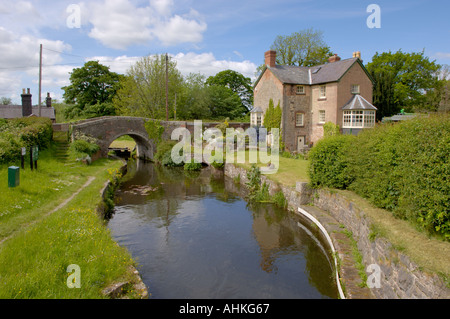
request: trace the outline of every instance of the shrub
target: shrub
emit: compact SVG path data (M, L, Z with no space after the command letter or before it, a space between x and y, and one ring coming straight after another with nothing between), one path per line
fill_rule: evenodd
M350 147L354 141L355 137L351 135L336 135L320 140L310 151L308 155L309 161L310 159L309 172L310 182L313 187L325 186L342 189L347 187L352 182L352 178L347 171L347 161L346 153L349 145Z
M167 141L163 141L157 145L157 149L155 154L154 157L154 161L161 163L163 162L163 159L168 152L170 158L171 149L176 145L176 141L168 140Z
M367 198L375 205L392 211L395 216L410 220L424 230L430 233L438 233L450 241L450 164L449 160L450 148L450 114L441 114L436 116L422 117L396 124L385 124L363 132L359 135L352 147L359 152L349 153L350 171L354 178L350 188L362 196Z
M51 120L47 118L41 118L31 117L29 118L23 118L0 121L0 163L5 163L12 162L20 158L20 148L24 147L28 148L37 144L41 150L45 149L51 144L53 136L53 132Z
M100 148L100 147L96 144L83 140L75 140L71 145L71 147L75 152L88 155L91 156L101 149Z
M202 163L196 163L192 158L191 162L185 163L184 166L184 170L189 171L196 171L201 170L202 166Z

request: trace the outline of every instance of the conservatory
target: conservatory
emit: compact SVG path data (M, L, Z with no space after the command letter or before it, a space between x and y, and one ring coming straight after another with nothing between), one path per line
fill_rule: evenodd
M377 108L374 106L360 95L359 94L355 94L346 105L342 108L343 112L343 123L342 127L344 131L348 131L356 133L361 129L367 128L371 128L375 126L376 114Z

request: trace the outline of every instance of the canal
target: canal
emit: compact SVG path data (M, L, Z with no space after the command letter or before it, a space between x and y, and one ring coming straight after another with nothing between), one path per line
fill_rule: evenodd
M180 168L166 168L153 163L129 162L128 171L116 196L115 211L108 224L114 238L120 245L127 248L139 265L138 270L150 293L150 298L159 299L230 299L260 298L265 299L320 298L337 298L338 294L333 269L332 259L325 245L319 238L317 229L305 224L293 213L269 203L259 204L250 204L245 201L245 188L221 173L207 167L198 172L187 172Z

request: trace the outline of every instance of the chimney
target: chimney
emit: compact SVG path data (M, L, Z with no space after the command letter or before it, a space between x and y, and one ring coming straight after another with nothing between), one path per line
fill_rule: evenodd
M336 54L334 54L334 55L328 58L329 63L331 63L336 62L341 60L341 58Z
M271 67L275 67L276 61L276 51L272 50L270 50L265 52L265 62L266 66Z
M361 56L361 52L359 51L355 51L357 52L353 52L353 58L357 58L362 61Z
M27 117L31 115L32 115L32 96L30 92L30 90L28 87L27 92L28 93L25 93L25 89L23 89L23 94L21 95L22 101L22 117Z
M52 105L51 96L50 98L50 94L51 93L47 92L46 102L46 106L49 107L53 106Z

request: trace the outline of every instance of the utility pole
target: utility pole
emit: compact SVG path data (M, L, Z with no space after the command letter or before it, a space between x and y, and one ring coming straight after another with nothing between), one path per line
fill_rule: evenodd
M41 117L41 97L42 79L42 44L40 44L40 54L39 71L39 93L38 110L38 116Z
M169 115L168 110L168 55L166 52L166 60L165 58L166 62L166 121L168 121L168 113Z

